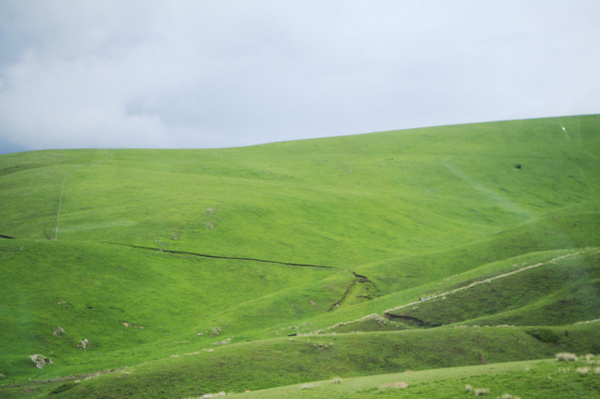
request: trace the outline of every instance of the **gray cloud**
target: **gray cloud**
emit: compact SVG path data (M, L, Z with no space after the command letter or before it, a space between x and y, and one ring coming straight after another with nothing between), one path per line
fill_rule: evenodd
M600 32L600 4L595 1L389 1L194 1L39 1L17 0L0 2L0 153L20 149L91 147L153 147L176 148L235 146L275 141L445 124L600 112L600 54L595 50Z

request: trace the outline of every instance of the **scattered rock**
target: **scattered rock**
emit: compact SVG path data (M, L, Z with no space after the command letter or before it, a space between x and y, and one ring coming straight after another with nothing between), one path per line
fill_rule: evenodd
M90 348L91 346L88 340L86 339L84 339L78 343L77 348L81 350L86 350Z
M56 328L53 333L54 336L61 336L65 334L67 332L60 326Z
M45 365L52 364L53 364L52 360L40 354L35 354L28 357L35 363L36 367L37 368L42 369Z
M6 378L6 376L2 373L0 373L0 378Z

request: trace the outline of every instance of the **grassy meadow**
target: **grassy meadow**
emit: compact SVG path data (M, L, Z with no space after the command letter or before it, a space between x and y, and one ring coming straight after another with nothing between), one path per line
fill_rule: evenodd
M245 397L283 398L466 397L465 385L490 389L489 397L597 397L600 393L599 359L582 355L600 353L600 116L592 115L437 127L209 150L51 150L0 155L0 397L148 397L187 398L226 392ZM559 351L579 354L579 360L566 365L553 359ZM29 357L39 353L53 362L39 369ZM408 388L381 386L403 380ZM545 390L539 388L549 379L557 382ZM586 375L576 369L588 367Z

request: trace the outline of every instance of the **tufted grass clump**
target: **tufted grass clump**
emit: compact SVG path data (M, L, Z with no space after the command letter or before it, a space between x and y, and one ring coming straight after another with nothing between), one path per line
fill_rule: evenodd
M576 369L576 371L578 374L585 375L589 374L590 370L590 368L588 367L580 367Z
M481 396L488 395L490 391L488 388L475 388L472 386L467 384L466 386L465 384L465 390L468 394L472 393L476 396Z
M211 399L226 396L226 394L224 391L220 391L222 392L207 394L205 394L201 396L195 396L184 398L185 399Z
M319 384L313 383L306 383L301 386L302 391L303 390L306 390L315 389L319 387Z

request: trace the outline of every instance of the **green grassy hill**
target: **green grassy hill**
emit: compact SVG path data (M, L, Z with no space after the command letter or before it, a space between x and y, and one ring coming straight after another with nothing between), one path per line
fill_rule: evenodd
M337 377L343 378L553 357L555 352L600 353L600 235L600 116L580 116L429 128L211 150L61 150L0 155L0 290L0 396L44 397L55 389L54 397L182 397L270 388ZM28 356L40 353L54 362L38 370ZM91 372L117 370L88 380ZM90 348L77 348L86 338Z

